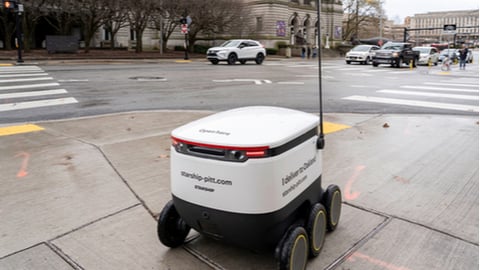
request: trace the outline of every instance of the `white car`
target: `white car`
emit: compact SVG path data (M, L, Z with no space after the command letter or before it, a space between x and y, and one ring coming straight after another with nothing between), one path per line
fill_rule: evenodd
M419 51L420 53L419 59L417 64L422 65L427 65L432 64L437 65L439 60L439 54L438 50L434 47L414 47L413 50L415 51Z
M372 60L376 50L380 49L380 47L373 45L357 45L348 52L346 53L345 60L347 64L349 64L353 62L358 62L362 64L370 64Z
M241 64L245 64L247 60L248 61L254 61L258 64L262 64L265 59L266 55L266 50L263 45L259 42L254 40L244 40L237 39L233 40L229 40L217 47L213 47L207 50L207 58L211 63L215 65L222 61L226 61L230 65L234 65L238 60Z

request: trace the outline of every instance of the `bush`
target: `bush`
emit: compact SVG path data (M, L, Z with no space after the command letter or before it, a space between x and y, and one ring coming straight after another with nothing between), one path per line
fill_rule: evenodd
M194 45L194 53L205 54L206 54L206 53L209 48L208 46L202 45Z
M276 55L278 51L277 49L271 48L266 48L267 55Z
M174 51L185 51L185 50L184 46L182 46L178 45L174 47Z
M275 43L277 49L287 48L288 46L288 44L284 41L277 41L276 44Z

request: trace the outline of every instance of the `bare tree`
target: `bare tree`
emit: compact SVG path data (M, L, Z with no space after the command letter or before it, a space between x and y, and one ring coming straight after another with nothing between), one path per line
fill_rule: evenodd
M1 28L0 33L4 38L3 43L4 41L4 47L7 51L12 49L11 42L12 44L12 37L15 32L15 17L12 12L6 9L1 8L3 9L0 9L0 15L1 13L0 20Z
M75 4L76 0L49 0L48 11L48 16L45 17L45 20L55 29L58 34L63 35L67 35L71 34L72 27L78 24L79 20L78 15Z
M351 40L357 39L359 34L359 27L364 23L370 21L372 17L375 17L381 14L381 0L343 0L344 10L344 14L346 14L347 18L345 21L345 26L343 30L343 39L346 40L350 39Z
M138 53L142 52L143 42L142 43L143 34L145 30L149 24L152 18L152 16L159 8L159 2L155 0L138 0L136 1L132 1L128 2L128 6L130 13L128 19L131 27L135 34L137 40L136 47L136 52Z
M24 38L23 42L24 46L24 50L27 52L31 49L35 34L35 30L36 26L40 19L46 15L46 7L49 1L45 0L23 0L24 8L24 12L22 17L23 19L22 21Z
M161 1L157 12L152 14L152 28L157 30L161 32L163 42L162 46L164 47L161 49L166 49L167 43L172 33L173 33L180 23L180 19L185 15L185 11L191 1L181 0L175 1L171 1L165 0Z
M113 50L115 46L115 38L120 29L125 27L129 25L128 17L129 15L127 1L129 0L103 0L107 2L108 12L106 15L104 23L106 29L110 35L111 40L110 47Z
M83 31L85 46L85 52L89 52L90 48L91 41L93 40L94 36L99 28L103 25L107 17L110 13L110 10L108 6L109 2L102 0L85 0L81 1L74 1L77 10L79 14L79 19L82 23Z
M204 33L218 34L223 33L227 33L235 28L236 24L241 20L243 14L243 3L235 0L200 0L198 1L190 1L190 4L187 10L187 14L191 17L192 23L190 26L188 35L190 47L190 50L192 50L199 34Z

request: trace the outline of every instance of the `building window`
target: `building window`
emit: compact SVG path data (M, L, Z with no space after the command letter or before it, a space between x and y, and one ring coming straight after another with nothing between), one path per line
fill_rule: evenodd
M256 29L257 33L258 31L262 31L263 29L263 18L261 17L257 17L256 20Z

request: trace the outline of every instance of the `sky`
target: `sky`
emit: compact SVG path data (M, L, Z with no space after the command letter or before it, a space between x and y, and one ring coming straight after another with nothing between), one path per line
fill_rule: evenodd
M389 19L397 22L398 23L402 23L405 17L409 16L413 16L414 14L441 11L466 10L479 9L479 0L384 0L384 9Z

